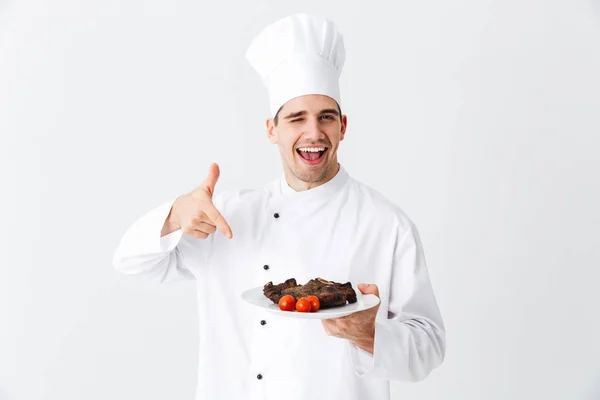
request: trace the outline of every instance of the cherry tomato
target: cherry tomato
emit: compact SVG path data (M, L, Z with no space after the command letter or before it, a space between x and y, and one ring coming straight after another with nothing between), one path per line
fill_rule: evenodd
M286 296L281 297L278 303L280 310L285 311L292 311L294 310L296 305L296 301L293 296L289 295L284 295Z
M299 312L310 312L311 310L311 302L305 297L301 297L296 303L296 310Z
M317 296L312 295L310 296L309 296L306 298L310 301L311 307L311 312L315 312L319 310L320 306L320 301Z

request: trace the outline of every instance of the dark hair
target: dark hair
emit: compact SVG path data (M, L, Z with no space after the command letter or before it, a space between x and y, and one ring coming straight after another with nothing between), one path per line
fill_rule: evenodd
M274 118L274 123L276 127L278 123L278 120L279 114L283 106L281 107L280 107L276 114ZM342 116L341 108L339 104L336 101L336 103L338 109L340 119Z

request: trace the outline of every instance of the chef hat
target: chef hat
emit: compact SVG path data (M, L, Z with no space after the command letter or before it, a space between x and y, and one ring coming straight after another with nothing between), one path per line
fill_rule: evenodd
M342 35L331 20L304 14L296 14L271 23L253 40L246 53L246 58L261 77L268 91L270 110L273 117L287 101L299 96L311 94L319 94L329 96L341 104L339 85L339 79L345 60L345 50Z

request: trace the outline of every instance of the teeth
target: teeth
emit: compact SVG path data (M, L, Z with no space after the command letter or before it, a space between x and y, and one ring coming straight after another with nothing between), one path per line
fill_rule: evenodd
M306 152L316 152L325 151L325 148L319 147L315 147L311 148L299 148L299 151Z

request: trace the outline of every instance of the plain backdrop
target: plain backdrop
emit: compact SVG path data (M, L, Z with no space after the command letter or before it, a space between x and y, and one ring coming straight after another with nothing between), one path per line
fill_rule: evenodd
M447 327L447 353L445 363L420 384L393 383L393 399L504 400L509 399L600 400L600 154L600 1L573 0L291 1L59 0L45 1L1 0L0 13L0 400L194 399L198 335L194 283L159 285L118 275L111 264L114 251L125 229L145 212L201 183L212 160L222 167L217 190L257 187L281 175L278 150L268 142L263 126L269 110L265 89L243 55L252 38L269 22L297 11L332 17L344 34L348 59L342 75L342 109L348 116L348 133L338 156L350 174L392 199L416 222L422 236L432 281Z

